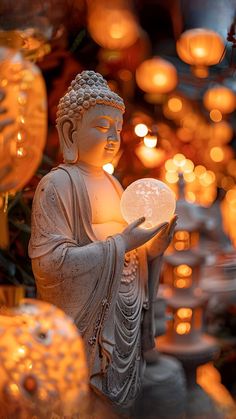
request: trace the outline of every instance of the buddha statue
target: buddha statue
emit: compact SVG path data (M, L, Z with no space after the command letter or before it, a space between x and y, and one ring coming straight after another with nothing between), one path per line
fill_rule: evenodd
M162 255L171 240L176 222L176 216L168 223L163 223L150 229L141 229L144 216L128 225L122 217L120 210L121 186L117 179L103 170L103 165L112 161L120 147L120 136L125 108L122 99L112 91L101 75L92 71L84 71L73 80L64 97L60 100L57 115L57 126L64 162L43 177L36 190L32 210L32 232L29 247L29 252L36 281L38 297L59 307L72 317L84 341L90 374L91 387L102 393L121 408L132 404L139 390L144 368L143 351L153 347L152 302L155 298Z

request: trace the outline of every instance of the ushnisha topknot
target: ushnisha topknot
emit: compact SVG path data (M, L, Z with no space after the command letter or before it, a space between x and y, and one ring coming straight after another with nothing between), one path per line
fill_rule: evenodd
M91 71L86 70L78 74L69 87L65 95L60 99L57 111L57 116L56 123L64 116L68 116L71 118L81 119L84 112L89 108L97 104L102 104L112 106L119 109L124 113L125 109L123 99L110 89L106 81L101 74Z

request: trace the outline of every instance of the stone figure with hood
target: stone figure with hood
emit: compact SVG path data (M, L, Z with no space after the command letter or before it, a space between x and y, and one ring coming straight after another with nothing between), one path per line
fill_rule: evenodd
M156 295L162 255L170 242L177 218L150 229L141 229L143 217L128 225L122 217L120 209L120 200L123 189L117 179L103 170L103 165L113 160L120 147L120 136L125 108L123 100L109 88L107 83L101 75L92 71L82 71L72 82L66 93L59 103L57 115L57 126L60 143L64 158L64 163L53 169L40 181L35 194L32 213L32 232L29 248L29 252L36 281L38 297L59 307L72 317L84 340L90 375L91 386L104 394L118 406L128 406L132 404L139 390L144 368L143 353L154 346L152 314L152 304Z

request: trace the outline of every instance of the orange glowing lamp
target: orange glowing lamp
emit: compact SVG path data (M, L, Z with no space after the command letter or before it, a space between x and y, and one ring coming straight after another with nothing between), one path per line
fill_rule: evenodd
M204 106L210 111L215 110L217 110L221 112L221 114L227 114L231 113L235 110L236 106L236 98L235 94L232 90L225 86L220 85L216 85L205 92L203 99Z
M96 2L89 7L88 18L88 29L91 36L101 47L112 50L119 50L127 48L134 44L138 38L139 34L139 27L134 15L130 10L123 8L108 7L103 3Z
M173 64L166 60L156 57L145 61L137 68L136 73L136 80L138 85L144 92L152 94L161 94L166 93L172 91L176 87L177 83L177 72Z
M179 322L175 327L176 333L180 335L184 335L190 333L191 328L191 324L188 322Z
M88 374L83 342L72 320L59 309L52 305L41 301L28 299L21 301L20 305L13 309L5 309L4 315L0 315L1 336L0 351L0 393L1 413L5 417L19 417L27 419L38 416L44 418L62 416L71 416L81 413L85 407L88 390Z
M13 123L6 127L0 141L0 169L5 165L9 165L11 169L8 174L4 177L4 183L11 185L7 192L14 193L22 189L34 174L42 159L42 152L46 141L47 125L47 106L45 84L39 68L33 64L23 59L20 53L6 49L1 49L1 54L2 61L0 62L1 78L1 84L4 88L6 96L2 104L6 110L5 116L12 119Z
M185 264L181 264L174 268L174 280L173 284L175 288L180 288L178 289L184 288L188 288L192 286L192 268L189 266Z
M206 67L219 63L223 55L224 49L224 44L223 40L219 34L209 29L198 28L196 29L191 29L186 31L182 34L177 42L176 46L178 55L185 62L193 66L194 72L197 77L203 78L208 76L208 68Z

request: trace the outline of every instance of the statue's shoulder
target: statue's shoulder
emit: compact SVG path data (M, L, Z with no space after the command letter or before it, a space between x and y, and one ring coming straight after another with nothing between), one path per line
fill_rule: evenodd
M72 165L68 165L62 164L54 168L41 179L38 185L38 188L51 189L55 189L58 191L65 191L71 188L71 180L72 176L75 176L75 169Z

